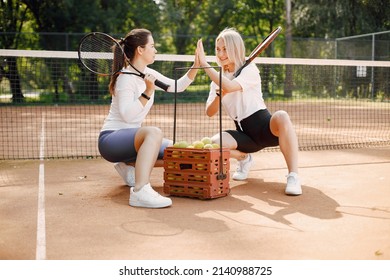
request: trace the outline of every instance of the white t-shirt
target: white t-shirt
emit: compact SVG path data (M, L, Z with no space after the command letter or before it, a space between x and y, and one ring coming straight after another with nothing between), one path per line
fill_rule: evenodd
M124 74L120 74L117 79L115 87L115 96L113 94L109 113L105 120L101 131L140 127L150 110L154 102L154 93L144 107L139 98L146 90L146 86L143 78L135 75ZM151 74L159 80L169 86L167 92L175 92L175 80L166 77L160 73L147 67L144 72ZM186 74L177 81L177 92L182 92L193 82ZM130 72L131 67L123 70L123 72Z
M232 73L225 73L224 75L231 80L236 80L241 86L243 91L236 91L225 94L222 100L222 104L223 108L232 119L239 122L259 110L267 108L262 95L261 84L261 78L256 64L251 63L246 67L244 68L238 77L234 78ZM216 89L220 86L212 82L210 89L209 96L207 100L207 104L211 103L216 98Z

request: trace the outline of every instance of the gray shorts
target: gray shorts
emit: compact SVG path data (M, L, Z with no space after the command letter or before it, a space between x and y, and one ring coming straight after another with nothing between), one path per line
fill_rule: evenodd
M136 161L137 155L134 144L135 136L139 128L130 128L128 129L112 130L106 131L102 131L99 135L98 144L98 148L101 155L104 159L110 162L118 162L133 163ZM170 144L170 140L164 138L161 145L158 157L158 159L163 159L164 153L165 148Z

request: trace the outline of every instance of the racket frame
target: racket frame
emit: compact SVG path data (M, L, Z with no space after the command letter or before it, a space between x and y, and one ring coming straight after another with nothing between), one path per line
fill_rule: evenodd
M259 44L256 47L250 54L248 58L242 66L238 69L234 75L234 77L237 77L246 66L247 66L261 53L270 45L279 34L281 31L282 29L279 25L279 27L275 29Z
M113 43L112 46L116 45L115 46L119 49L122 54L123 57L125 57L124 51L123 49L117 41L116 39L109 35L105 33L99 32L92 32L87 34L86 34L80 41L78 49L78 56L79 60L85 68L91 72L100 76L111 76L116 74L122 70L120 69L115 70L117 71L111 71L108 73L104 73L96 71L87 65L84 61L84 60L89 58L83 58L82 52L83 54L82 47L83 43L88 37L95 36L103 36L110 39L110 41ZM114 55L112 51L112 49L109 54ZM102 58L102 60L107 60L107 58Z
M127 57L124 51L124 50L117 40L108 34L101 32L92 32L87 34L81 39L81 40L79 44L78 51L78 56L81 63L84 67L93 73L102 76L111 76L117 74L117 73L135 75L144 78L145 74L140 71L132 65L130 61ZM122 67L117 67L120 69L115 69L115 71L110 71L110 73L104 73L98 72L92 69L85 63L84 64L84 59L82 53L83 53L81 49L84 41L85 41L87 37L92 36L98 36L103 36L109 39L113 43L112 46L114 46L119 49L122 55L122 57L137 73L124 72L122 71ZM155 85L161 88L166 91L167 91L169 85L166 84L158 80L155 80ZM111 49L111 54L114 55L112 51ZM112 61L114 61L113 58Z

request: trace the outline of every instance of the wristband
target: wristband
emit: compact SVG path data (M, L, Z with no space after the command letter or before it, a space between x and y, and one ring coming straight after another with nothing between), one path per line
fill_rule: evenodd
M142 93L141 96L146 99L149 100L150 100L150 97L144 93Z

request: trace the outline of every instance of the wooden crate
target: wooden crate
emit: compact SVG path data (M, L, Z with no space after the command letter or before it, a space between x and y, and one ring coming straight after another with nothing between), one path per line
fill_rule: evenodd
M202 199L211 199L221 197L228 195L230 191L229 183L230 175L229 177L230 162L229 160L230 152L228 148L222 148L222 164L220 164L221 160L221 151L219 148L211 149L203 149L181 148L167 147L164 153L164 192L170 195L175 196L190 197ZM220 170L222 167L222 173Z

